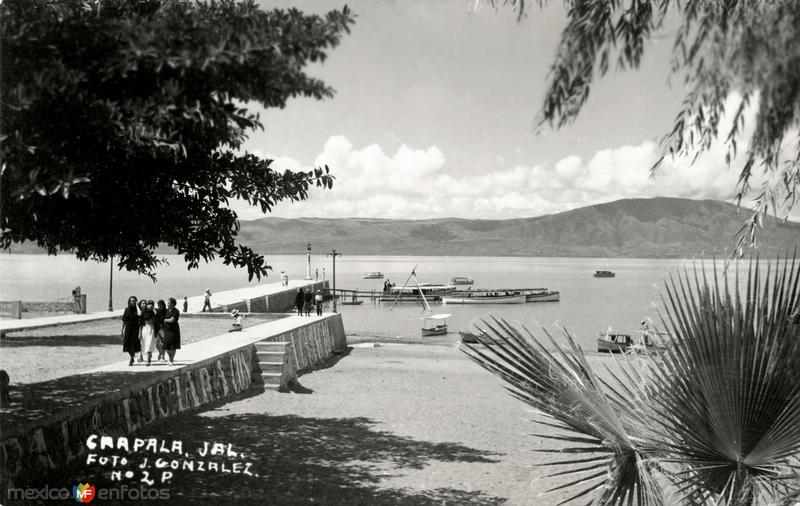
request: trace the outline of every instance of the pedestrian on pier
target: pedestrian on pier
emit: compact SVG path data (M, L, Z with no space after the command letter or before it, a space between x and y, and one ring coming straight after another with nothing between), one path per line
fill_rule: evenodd
M288 275L286 275L284 271L281 271L280 277L282 286L288 286Z
M210 313L211 311L211 290L207 289L204 296L204 304L202 308L202 312L206 312L206 308Z
M164 300L158 300L156 306L156 314L157 330L156 345L158 352L157 360L164 361L165 359L165 352L163 347L164 333L164 321L166 313L166 305Z
M298 315L303 316L304 297L304 293L302 288L298 288L298 290L294 302Z
M304 297L304 308L305 316L310 316L311 312L314 302L314 295L311 288L307 288Z
M123 324L122 328L123 352L130 354L129 366L133 366L136 353L141 351L139 336L139 316L137 304L137 299L134 295L128 298L128 305L123 312L122 319Z
M169 358L169 365L172 367L176 350L181 348L180 337L180 329L178 321L180 313L176 306L176 300L173 298L169 298L168 305L164 321L164 341L163 346Z
M188 313L188 298L185 296L183 300L183 313Z
M317 317L322 315L322 308L323 298L322 294L320 290L317 290L314 299Z

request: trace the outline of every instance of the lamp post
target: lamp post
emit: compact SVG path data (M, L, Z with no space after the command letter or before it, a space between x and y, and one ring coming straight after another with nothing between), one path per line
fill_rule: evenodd
M337 256L342 256L342 254L337 252L335 249L332 249L330 253L326 256L332 256L333 262L333 312L335 313L337 312L336 293L336 286L335 282L336 278L336 271L335 264Z
M109 261L110 266L109 275L109 292L108 307L108 311L113 311L113 298L112 294L113 278L113 261L114 257L112 254Z
M305 280L312 280L311 273L311 243L307 243L307 274L305 278Z

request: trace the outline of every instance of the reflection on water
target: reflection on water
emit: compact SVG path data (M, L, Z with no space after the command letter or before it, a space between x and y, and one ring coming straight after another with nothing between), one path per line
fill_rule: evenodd
M433 311L451 313L449 322L450 334L443 338L425 338L441 343L456 342L458 330L489 313L526 325L537 333L539 326L556 333L555 324L563 326L588 350L594 350L597 333L611 326L615 330L634 334L642 319L649 317L658 322L656 312L665 277L690 262L673 259L604 259L580 258L348 256L336 259L336 288L379 292L387 279L402 287L414 267L420 282L443 283L456 275L475 279L474 288L549 288L560 291L561 301L522 304L466 306L433 306ZM67 300L74 286L81 286L90 312L107 310L109 297L109 265L92 262L80 262L69 256L21 255L0 255L0 300ZM114 271L112 293L115 310L121 308L129 295L157 299L201 295L206 288L216 292L248 286L247 272L225 266L218 261L188 272L180 256L168 256L170 264L157 271L157 283L131 273ZM394 305L390 303L375 304L368 300L358 306L339 306L347 333L419 341L424 311L420 305L408 303ZM304 255L293 256L269 256L268 261L273 267L272 274L262 282L279 283L281 271L285 271L292 280L306 277L306 259ZM331 280L332 270L331 258L312 254L311 277ZM593 272L602 269L616 272L616 278L593 278ZM362 279L364 272L382 271L384 279Z

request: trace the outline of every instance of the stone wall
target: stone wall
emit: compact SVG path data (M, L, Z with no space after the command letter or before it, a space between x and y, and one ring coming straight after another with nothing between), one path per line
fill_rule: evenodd
M22 307L22 301L0 301L0 316L4 316L13 318L17 319L21 319Z
M266 312L281 313L294 311L294 300L297 293L297 288L291 288L287 287L286 290L230 304L225 304L217 306L212 309L213 312L229 312L236 308L241 312L251 312L255 313ZM318 289L324 292L328 289L328 281L309 282L308 284L315 293Z
M165 371L131 383L128 374L120 377L120 389L84 404L52 415L37 422L3 434L0 443L0 497L4 497L8 488L22 486L51 473L85 456L85 441L91 434L115 436L128 435L146 426L185 411L200 408L207 404L223 400L247 390L261 376L254 344L249 344L172 371ZM264 340L292 342L292 358L300 369L308 369L320 362L331 358L334 351L347 347L341 315L335 314L320 320L316 319L291 330L272 335L265 336ZM101 372L86 375L86 384L91 385L96 374L122 374ZM35 407L35 400L25 400Z

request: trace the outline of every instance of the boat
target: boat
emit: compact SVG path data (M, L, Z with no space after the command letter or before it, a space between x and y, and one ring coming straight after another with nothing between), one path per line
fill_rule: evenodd
M450 285L427 283L420 283L414 286L392 287L389 292L391 294L395 296L398 295L418 295L422 294L428 296L440 295L455 292L455 287Z
M362 278L365 279L382 279L384 276L382 272L376 271L374 272L366 272L362 274Z
M594 272L594 277L599 278L611 278L615 277L615 273L613 271L603 270L599 270Z
M608 332L600 332L601 337L597 339L597 352L616 353L625 353L630 348L633 343L630 334Z
M517 304L526 302L526 295L522 293L508 292L509 291L469 290L467 291L457 291L444 295L441 300L443 304Z
M474 280L470 278L464 277L452 277L450 281L451 286L452 285L470 285L474 284Z
M554 290L550 290L546 288L538 288L534 289L525 289L520 291L526 296L526 302L545 302L560 301L560 292Z
M424 322L421 330L421 334L423 337L427 336L444 335L448 333L448 328L446 319L452 315L450 314L434 314L423 318Z

